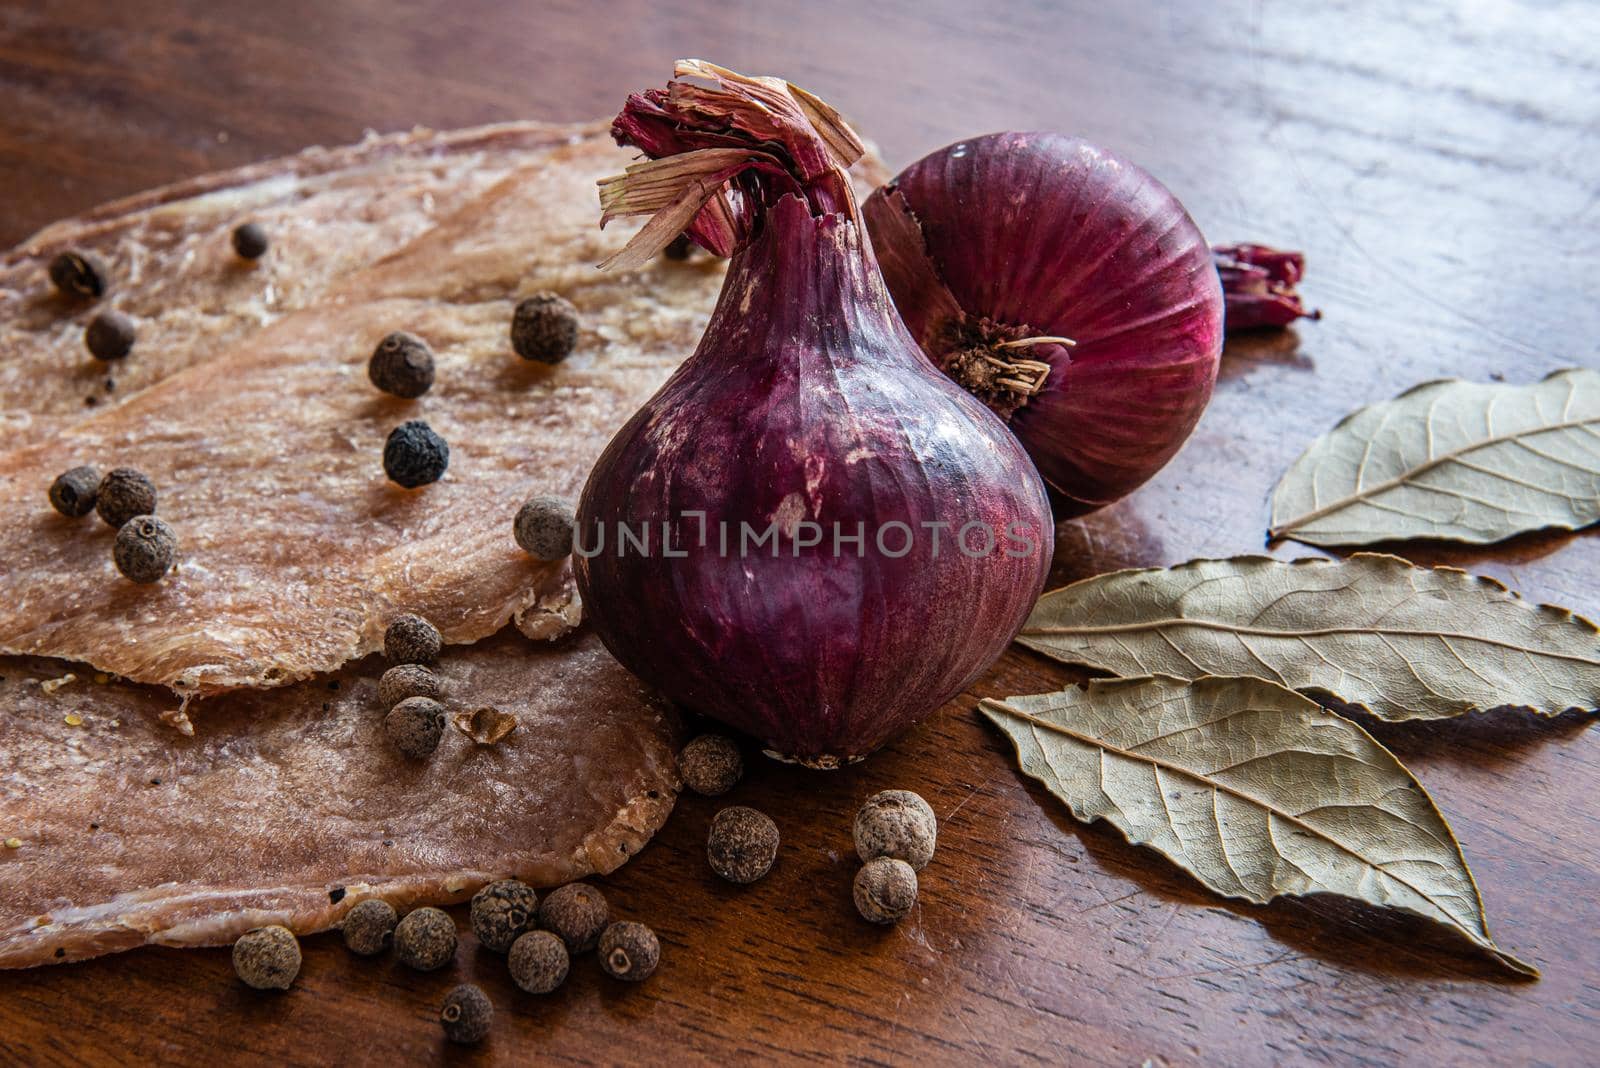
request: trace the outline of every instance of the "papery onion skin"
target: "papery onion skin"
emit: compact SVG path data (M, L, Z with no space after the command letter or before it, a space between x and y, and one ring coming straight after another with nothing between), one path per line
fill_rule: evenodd
M1041 387L1008 412L1015 395L995 404L1026 448L1052 491L1058 515L1079 515L1116 501L1144 483L1174 456L1194 429L1209 399L1217 374L1223 335L1223 298L1211 251L1181 204L1156 179L1123 158L1077 138L1052 133L1006 132L958 142L913 164L863 204L863 212L890 291L912 334L941 368L974 347L1009 359L1020 350L995 350L994 343L1033 336L1064 337L1076 345L1040 344L1021 351L1030 360L1049 365Z
M961 691L995 660L1016 634L1043 587L1054 545L1045 490L1022 449L991 412L927 363L895 313L857 224L844 214L814 214L792 194L767 210L755 236L734 254L717 309L697 350L607 446L580 500L575 573L587 613L608 648L629 669L682 704L758 737L774 755L829 768L860 758ZM717 524L747 522L758 533L774 521L797 534L801 519L822 525L824 544L796 551L794 537L779 537L779 554L720 552ZM953 546L955 532L970 522L986 524L1001 538L992 554L972 558ZM874 533L895 520L916 531L913 551L899 559L881 552ZM617 523L651 529L653 553L616 555ZM1032 551L1010 557L1002 533L1019 523L1034 540ZM831 531L853 532L865 528L863 556L849 543L836 556ZM924 523L949 523L936 559ZM658 551L663 522L673 531L673 558ZM695 512L706 513L708 544L702 548Z

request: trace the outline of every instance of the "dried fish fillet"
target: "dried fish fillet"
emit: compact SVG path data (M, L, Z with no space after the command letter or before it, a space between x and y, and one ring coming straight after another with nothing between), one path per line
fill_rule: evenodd
M579 612L567 573L522 554L510 533L515 509L532 492L576 496L610 434L658 387L703 329L719 286L720 264L664 264L622 276L603 275L591 266L625 241L625 233L596 231L595 182L622 157L596 127L580 127L387 259L332 283L320 304L283 316L126 400L0 459L0 507L15 519L0 534L0 652L83 661L134 680L170 686L184 695L284 684L328 671L376 649L389 618L410 611L430 619L450 642L470 642L499 630L513 615L528 634L555 637L569 629ZM161 489L159 511L180 539L180 566L157 586L135 587L112 569L108 528L55 516L43 491L73 456L144 470ZM517 299L546 288L565 292L584 316L578 351L554 368L518 359L509 349L508 328ZM380 394L366 381L365 363L378 339L397 328L425 336L437 354L436 386L410 403ZM382 442L394 425L424 417L452 445L451 467L442 482L409 492L386 481L381 464ZM146 262L145 278L171 266Z
M635 854L666 819L677 791L672 720L590 635L539 646L510 631L470 648L446 650L438 666L449 699L491 704L517 717L520 727L489 747L451 731L427 762L406 761L384 740L375 686L383 665L370 662L283 690L232 694L209 701L198 736L179 738L157 719L171 698L153 687L83 681L48 695L39 684L59 673L60 664L14 658L0 661L0 706L7 710L1 740L10 772L0 780L0 839L15 839L17 848L0 848L0 968L88 958L148 944L223 945L253 926L279 922L302 934L329 928L360 900L379 896L399 906L462 901L486 882L512 875L543 886L610 871Z

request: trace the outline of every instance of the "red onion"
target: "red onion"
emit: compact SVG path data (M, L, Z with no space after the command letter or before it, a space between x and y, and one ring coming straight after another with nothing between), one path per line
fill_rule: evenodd
M1126 160L1079 139L1055 133L991 134L949 146L914 163L865 202L864 215L890 291L909 328L933 362L1005 417L1054 492L1060 514L1081 514L1118 500L1146 481L1171 459L1188 437L1212 394L1222 342L1223 297L1209 248L1180 203L1156 179Z
M587 613L606 645L625 666L678 702L757 736L776 755L821 767L858 759L956 694L993 662L1017 632L1042 588L1054 544L1045 490L1020 446L993 414L929 365L894 310L863 232L845 169L863 149L828 105L776 79L750 79L698 61L681 61L676 73L710 78L714 89L676 79L666 90L632 96L612 128L616 138L657 158L601 184L606 215L654 214L614 263L644 263L686 227L697 243L733 254L718 306L697 350L611 441L590 477L578 508L576 576Z
M1228 333L1262 327L1284 327L1300 318L1321 319L1320 311L1306 312L1295 286L1304 275L1304 255L1298 252L1282 251L1255 244L1239 244L1230 246L1215 246L1212 250L1223 288L1226 309L1225 328Z

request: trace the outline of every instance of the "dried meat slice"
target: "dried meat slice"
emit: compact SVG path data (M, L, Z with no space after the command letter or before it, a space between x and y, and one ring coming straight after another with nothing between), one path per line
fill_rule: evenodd
M451 706L491 705L518 718L517 730L486 747L451 729L428 761L406 761L384 740L375 689L382 662L364 661L332 677L280 690L233 694L210 701L198 737L179 738L157 719L170 700L161 690L87 677L53 688L61 663L13 658L0 661L0 743L9 769L0 786L0 890L0 968L82 959L150 943L185 946L225 944L256 925L279 922L302 934L332 927L360 900L380 896L399 906L460 901L488 881L513 875L543 887L613 870L639 850L669 815L677 789L673 719L589 635L538 646L508 631L471 648L446 650L438 666Z
M320 303L353 272L389 255L505 178L547 158L552 147L599 138L601 128L523 122L444 133L420 130L331 149L313 148L297 155L197 178L101 206L82 216L55 223L0 258L0 428L11 446L31 443L190 365L224 352L230 343L295 310ZM106 298L92 303L65 299L53 291L45 271L51 258L66 250L83 250L103 261L111 288ZM132 316L139 331L135 357L108 365L88 356L82 334L89 317L109 306ZM263 224L272 242L268 255L253 264L237 259L230 244L231 230L246 220Z

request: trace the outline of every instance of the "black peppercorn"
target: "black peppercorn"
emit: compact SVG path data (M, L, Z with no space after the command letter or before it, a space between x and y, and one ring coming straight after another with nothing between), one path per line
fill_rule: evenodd
M707 734L695 738L685 746L679 757L679 771L686 787L697 794L710 797L724 794L740 781L743 771L741 754L736 744L726 736Z
M74 250L61 253L52 260L48 267L49 280L64 295L76 298L99 298L106 290L105 271L98 259L90 254Z
M378 685L378 698L381 707L388 709L411 697L425 697L437 700L442 696L442 686L437 675L425 665L406 663L389 668L380 679Z
M383 463L386 474L392 481L408 489L416 488L436 481L444 475L449 463L449 445L423 420L411 420L394 429L387 438L383 453Z
M157 495L154 483L143 473L131 468L116 468L107 473L97 488L95 505L98 515L111 527L118 528L134 517L140 515L153 515L156 511Z
M133 321L127 316L112 309L95 314L85 329L85 345L92 356L101 361L113 361L123 359L131 352L136 336L136 330Z
M431 755L438 747L445 723L445 708L439 702L427 697L413 697L399 702L384 718L383 725L386 736L404 756L414 759L423 759Z
M259 223L248 222L239 226L232 232L231 239L233 249L238 256L246 260L257 260L268 250L269 242L266 231Z
M426 620L418 616L409 614L400 616L390 623L385 632L384 643L384 653L391 664L411 664L431 662L437 657L442 647L442 638L438 630Z
M461 984L452 989L445 998L440 1011L440 1022L448 1040L462 1045L477 1043L487 1036L491 1028L494 1012L492 1003L482 989L472 984Z
M879 857L867 862L858 873L853 883L853 900L860 915L870 922L880 924L894 924L908 915L916 902L918 891L917 875L911 865L900 859L889 857Z
M232 962L238 978L254 989L288 989L298 974L303 959L295 936L285 927L274 925L254 929L241 936L233 945Z
M435 970L449 963L454 957L457 946L457 935L455 926L449 915L437 908L423 907L412 911L399 922L394 932L394 943L397 956L410 967L419 971Z
M390 944L398 920L396 911L389 903L381 899L374 898L360 902L345 915L342 924L342 936L347 947L353 952L362 956L370 956L378 954Z
M660 956L660 946L658 938L648 926L637 922L623 921L609 925L599 940L598 951L603 969L614 978L636 982L646 980L656 969Z
M514 351L524 359L555 365L566 358L576 346L578 335L578 317L576 307L556 293L544 292L522 300L515 309L511 330L511 340Z
M508 968L515 984L526 993L547 994L560 986L567 976L570 968L570 957L567 947L560 937L549 931L533 931L519 935L511 946L508 955Z
M470 908L470 919L473 930L480 944L493 952L506 953L517 939L532 928L535 922L538 898L534 889L521 881L512 879L499 881L485 886L472 897Z
M156 516L142 515L129 520L118 530L113 547L114 566L127 578L136 583L149 584L159 581L173 565L177 550L177 539L170 526Z
M516 542L522 549L541 561L552 562L562 559L571 554L575 519L575 514L569 502L559 497L543 495L530 498L520 507L514 521L514 534Z
M752 883L766 875L774 863L779 845L779 832L774 822L762 812L745 806L733 806L720 811L713 817L707 843L707 858L714 872L728 881L740 884Z
M540 926L560 937L571 955L583 952L594 947L609 918L609 906L603 894L592 886L582 883L571 883L546 895L538 907L538 921Z
M691 240L685 234L680 234L664 247L662 254L666 259L673 261L684 261L690 258L695 246Z
M49 500L56 511L65 516L76 518L86 515L94 509L102 474L94 467L85 465L73 468L56 477L49 490Z
M402 331L396 331L383 338L374 349L368 364L369 380L379 389L394 396L409 399L417 397L427 392L434 382L435 372L434 356L426 341L415 335Z
M854 841L860 858L865 862L881 857L893 857L907 862L915 871L922 871L935 853L937 830L936 816L928 803L918 793L902 790L887 790L871 796L857 814L853 829Z

